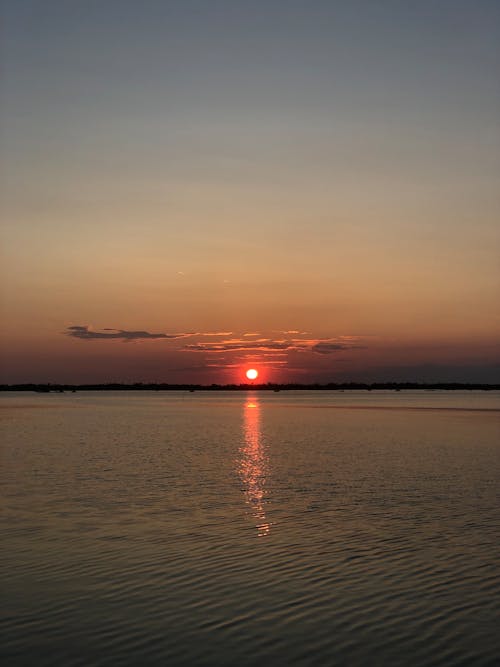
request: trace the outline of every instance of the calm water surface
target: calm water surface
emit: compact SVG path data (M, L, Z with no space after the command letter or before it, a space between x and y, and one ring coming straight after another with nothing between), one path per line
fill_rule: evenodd
M284 392L278 393L84 392L75 394L5 394L0 397L2 440L2 633L0 655L5 665L187 665L191 666L300 665L494 665L500 654L499 483L500 473L499 392Z

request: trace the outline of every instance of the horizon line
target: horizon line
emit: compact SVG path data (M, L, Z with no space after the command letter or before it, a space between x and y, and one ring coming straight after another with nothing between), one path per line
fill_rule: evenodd
M290 382L286 383L231 383L225 384L213 383L206 385L195 383L136 382L126 383L118 382L96 383L57 383L53 382L39 383L32 382L9 384L0 384L0 391L52 391L79 390L84 391L129 390L198 390L202 391L225 390L231 391L238 390L353 390L361 389L366 390L382 390L386 389L395 390L427 389L458 390L500 390L500 383L456 382L425 382L411 381L399 382L395 381L379 382L363 382L347 381L349 382L307 383Z

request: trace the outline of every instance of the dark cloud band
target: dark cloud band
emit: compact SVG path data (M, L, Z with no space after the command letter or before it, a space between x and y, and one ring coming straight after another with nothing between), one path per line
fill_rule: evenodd
M93 331L87 326L69 326L66 332L68 336L84 340L92 340L96 339L105 340L141 340L164 339L174 339L181 338L192 335L183 333L177 334L157 333L153 333L145 331L133 331L114 329L105 329L101 331Z
M229 336L233 332L200 332L178 333L167 333L161 332L157 333L153 333L146 331L135 331L107 328L100 331L94 331L88 326L69 326L66 331L66 335L83 340L119 340L123 341L140 340L172 340L189 337L198 336Z

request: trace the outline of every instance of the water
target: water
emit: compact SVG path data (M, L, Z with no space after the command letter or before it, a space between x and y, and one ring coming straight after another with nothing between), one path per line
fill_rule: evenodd
M300 665L494 665L500 653L498 626L500 580L499 437L500 396L498 392L372 392L190 393L174 392L82 393L72 394L5 394L0 397L3 451L2 632L0 655L6 665L187 665L191 666Z

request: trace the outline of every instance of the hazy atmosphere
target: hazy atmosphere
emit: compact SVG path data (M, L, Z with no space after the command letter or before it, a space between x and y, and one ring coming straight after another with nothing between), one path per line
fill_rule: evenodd
M1 665L22 667L492 667L500 654L499 480L500 476L500 2L485 0L0 0L1 298L0 357L0 517Z
M1 109L3 253L2 382L104 382L108 381L241 382L248 363L259 367L261 381L498 381L500 365L499 268L500 10L497 1L372 2L193 0L96 2L3 0Z

